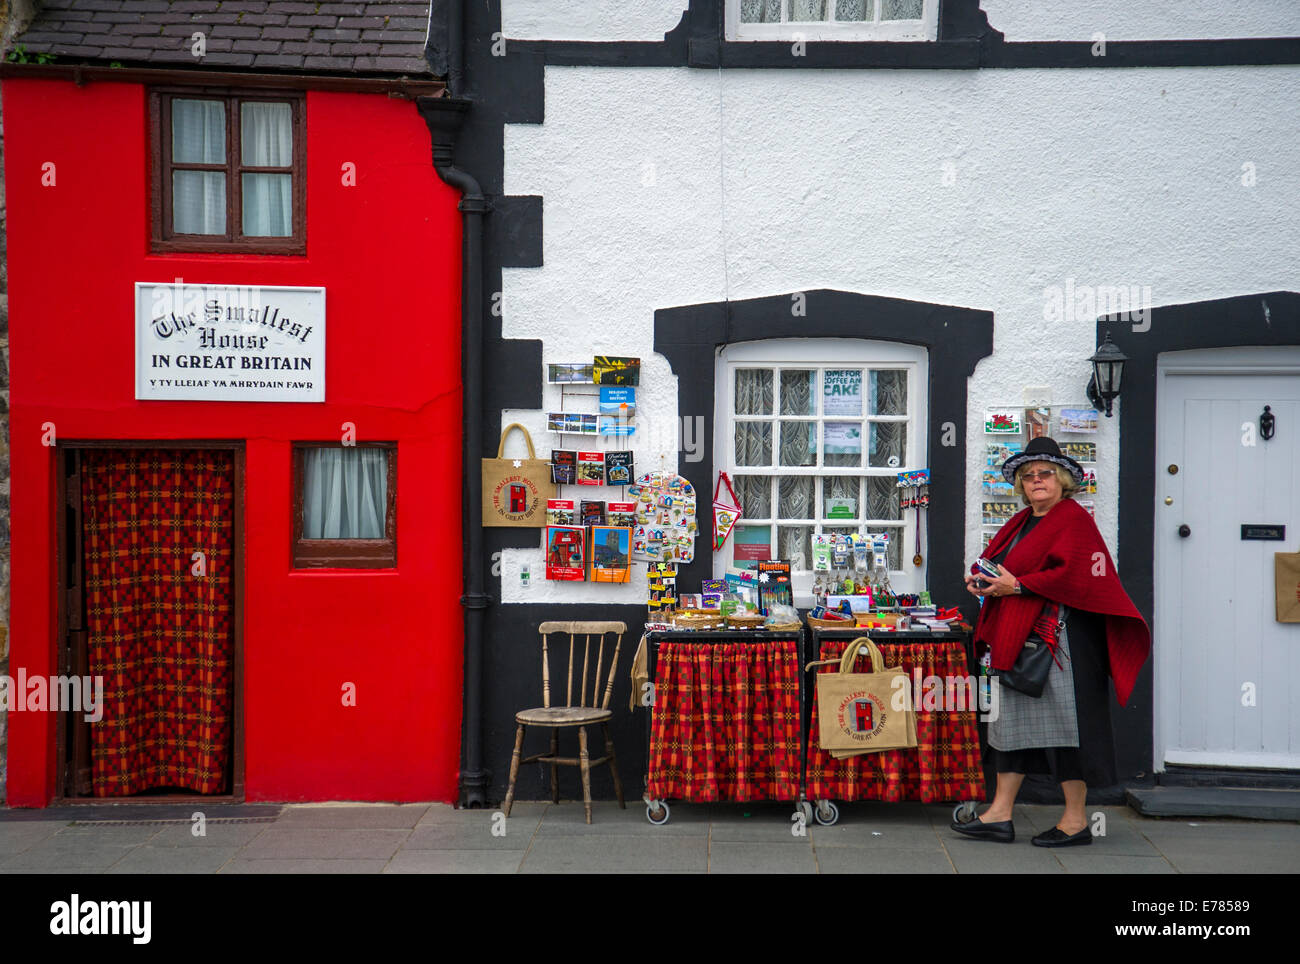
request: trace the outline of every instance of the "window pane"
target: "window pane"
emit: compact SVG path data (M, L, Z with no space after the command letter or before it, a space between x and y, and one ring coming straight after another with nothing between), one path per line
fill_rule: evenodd
M782 421L780 441L780 464L786 466L812 466L816 465L817 449L817 422L804 422Z
M906 422L894 423L870 423L870 447L869 466L876 467L901 468L905 463L906 437Z
M335 448L312 448L303 450L302 535L303 539L377 539L385 537L385 518L387 506L388 449L339 447Z
M829 369L824 374L823 397L823 415L828 416L862 416L862 378L863 374L861 369Z
M755 568L757 560L772 559L771 542L771 526L763 525L754 526L738 525L732 534L731 547L733 565L737 568Z
M186 171L172 171L173 232L184 234L195 234L224 235L226 230L226 175L220 172Z
M823 479L822 517L828 519L861 519L859 508L861 492L861 477L828 477Z
M773 403L772 392L772 371L759 369L737 369L735 373L735 415L771 415Z
M292 167L292 112L289 103L247 102L241 105L241 161L244 166L278 167Z
M287 237L292 235L292 176L288 174L246 174L242 174L242 231L245 236Z
M862 424L858 422L828 422L824 423L823 436L823 465L834 467L861 466L862 440Z
M887 565L890 570L901 570L903 566L904 547L902 543L904 532L903 528L891 527L874 527L873 532L887 532L890 537L889 547L887 551ZM913 554L912 547L907 547L907 554L909 559Z
M735 464L739 466L770 466L772 462L772 427L771 423L747 422L736 422L735 427Z
M741 23L780 23L780 16L781 0L741 0Z
M882 4L881 20L918 20L922 18L923 0L881 0Z
M783 519L812 519L814 510L814 487L815 479L811 477L782 477L778 484L778 516Z
M870 374L870 383L871 415L907 415L907 374L905 370L873 370Z
M826 0L789 0L790 8L789 21L826 21Z
M811 567L811 542L812 526L779 526L778 531L778 558L790 561L792 570L797 571L809 571Z
M873 19L873 0L837 0L835 11L835 20L840 21L864 21Z
M804 415L811 416L816 414L815 401L816 371L782 370L781 375L781 415Z
M213 100L198 100L174 98L171 103L172 143L172 159L174 163L222 164L226 161L225 141L226 124L224 102Z
M749 520L771 518L771 499L772 477L760 475L738 475L732 480L736 496L742 508L743 518Z
M901 519L901 494L893 476L874 476L867 479L867 504L866 519Z

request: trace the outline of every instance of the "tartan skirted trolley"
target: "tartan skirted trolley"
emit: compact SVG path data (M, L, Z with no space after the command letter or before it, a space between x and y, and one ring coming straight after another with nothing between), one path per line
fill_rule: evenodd
M649 748L645 800L650 823L667 823L670 799L691 802L787 801L794 803L805 818L829 826L838 820L837 800L957 802L955 819L970 819L984 792L976 711L929 711L917 705L918 747L885 751L837 760L818 746L814 676L805 670L805 631L753 632L733 631L660 631L647 633L648 672L655 685L651 712L647 714ZM967 678L968 634L813 629L809 649L821 659L838 659L850 640L868 634L879 644L887 662L924 677ZM860 654L854 671L867 671L868 657Z

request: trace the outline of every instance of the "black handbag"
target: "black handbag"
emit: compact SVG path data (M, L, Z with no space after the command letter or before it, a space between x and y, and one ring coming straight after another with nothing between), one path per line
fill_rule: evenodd
M1035 698L1041 697L1053 664L1056 660L1053 648L1035 631L1031 632L1010 670L996 672L1001 684ZM1056 603L1056 614L1058 635L1065 622L1064 608Z

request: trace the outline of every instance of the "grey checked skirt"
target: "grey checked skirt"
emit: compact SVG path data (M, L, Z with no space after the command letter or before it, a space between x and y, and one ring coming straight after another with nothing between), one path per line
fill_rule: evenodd
M1069 654L1068 630L1063 626L1060 631L1058 657L1063 666L1052 665L1041 697L1033 697L999 684L997 676L992 682L998 689L998 717L988 723L988 744L996 750L1011 751L1035 748L1076 747L1080 746L1077 708L1072 666Z

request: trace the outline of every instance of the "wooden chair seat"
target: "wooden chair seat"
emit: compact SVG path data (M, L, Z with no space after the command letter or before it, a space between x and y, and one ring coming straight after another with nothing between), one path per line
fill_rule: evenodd
M592 823L590 775L591 767L609 765L619 806L626 808L609 725L613 715L610 708L619 654L626 624L618 621L545 621L538 626L542 651L543 706L521 710L516 713L517 730L504 806L505 817L510 817L520 765L535 762L549 766L552 802L559 803L558 766L565 765L580 768L586 823ZM549 634L565 634L568 638L567 672L564 678L564 706L552 706ZM550 752L523 756L524 734L530 725L550 729ZM564 727L577 727L579 750L577 757L561 756L559 752L559 730ZM600 725L607 753L593 760L589 751L587 725ZM614 636L607 673L605 667L606 634ZM580 647L577 642L579 635L584 639Z
M612 718L612 710L595 707L538 707L517 712L515 719L518 723L556 727L585 725L603 722Z

